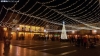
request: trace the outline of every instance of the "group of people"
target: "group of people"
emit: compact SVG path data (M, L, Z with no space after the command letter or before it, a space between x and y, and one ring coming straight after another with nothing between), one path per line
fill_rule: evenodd
M69 39L70 43L74 44L75 45L80 47L81 46L85 47L86 48L93 47L91 48L95 47L95 45L99 42L99 38L94 37L92 38L83 37L79 37L75 38L76 37L70 37Z

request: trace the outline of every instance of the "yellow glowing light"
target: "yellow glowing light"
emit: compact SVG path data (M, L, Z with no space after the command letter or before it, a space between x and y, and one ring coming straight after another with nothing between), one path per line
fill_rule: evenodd
M92 33L95 34L97 33L97 30L92 30Z
M76 31L72 31L73 35L75 32Z
M14 32L11 32L11 34L14 34Z
M4 31L7 31L7 28L3 28Z

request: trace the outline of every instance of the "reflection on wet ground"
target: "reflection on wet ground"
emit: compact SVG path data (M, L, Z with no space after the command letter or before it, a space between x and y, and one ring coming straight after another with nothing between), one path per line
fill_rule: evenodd
M53 56L51 54L43 53L38 51L32 50L26 48L22 48L17 46L10 45L10 50L8 47L4 49L4 45L1 41L0 43L0 56Z
M76 46L71 44L67 42L60 42L52 41L54 42L50 41L35 41L29 40L31 41L11 41L10 49L5 49L5 51L4 50L4 46L2 42L0 42L0 56L100 56L100 44L97 45L96 48L88 48L88 49L81 47L76 47ZM7 54L4 55L3 53L5 52Z

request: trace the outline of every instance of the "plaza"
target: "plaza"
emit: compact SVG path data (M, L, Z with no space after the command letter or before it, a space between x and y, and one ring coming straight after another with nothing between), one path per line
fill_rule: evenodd
M23 0L8 0L10 1L3 0L3 1L1 0L0 5L0 51L0 56L100 56L100 34L100 0Z

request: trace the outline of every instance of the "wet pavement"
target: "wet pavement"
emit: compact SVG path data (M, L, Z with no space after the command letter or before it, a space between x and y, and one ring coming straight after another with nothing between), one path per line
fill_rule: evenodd
M87 48L87 49L81 46L82 47L77 47L67 42L52 41L35 41L32 40L28 41L11 41L10 50L9 48L4 51L4 47L3 42L0 42L0 56L100 56L100 45L99 44L95 47L97 48ZM5 55L4 53L5 51Z

